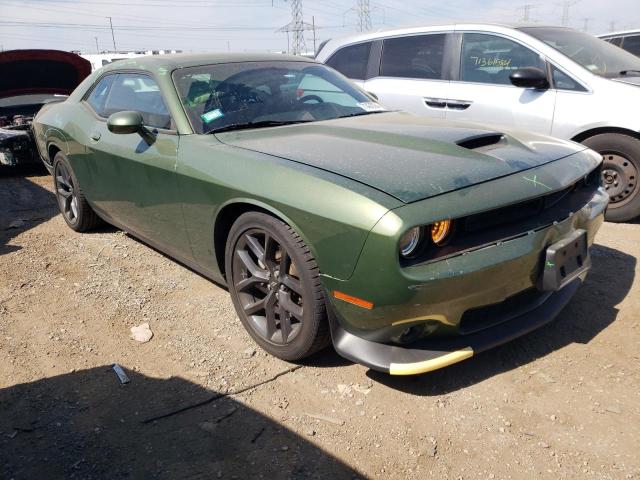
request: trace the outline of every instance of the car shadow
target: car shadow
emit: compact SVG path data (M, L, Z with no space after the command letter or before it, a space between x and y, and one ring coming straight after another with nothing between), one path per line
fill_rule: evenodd
M587 344L603 330L615 321L618 311L616 307L626 296L633 284L636 264L635 257L611 248L600 245L594 245L591 250L592 260L592 268L586 280L571 301L554 321L535 331L506 344L443 369L417 376L407 377L387 375L371 370L366 375L373 380L392 388L415 395L428 396L446 394L469 386L501 373L511 370L545 356L571 343Z
M10 241L22 233L50 219L58 213L55 197L51 192L24 176L49 176L44 167L35 167L24 167L20 169L0 170L0 226L0 255L10 253L21 249L20 245L9 245Z
M284 479L311 478L352 479L362 475L279 423L234 400L178 377L159 380L128 370L129 383L122 385L110 365L90 369L0 389L0 477L20 479L51 478L111 479L122 478L146 478L169 479L251 478ZM157 420L147 420L211 398L218 398L201 406Z

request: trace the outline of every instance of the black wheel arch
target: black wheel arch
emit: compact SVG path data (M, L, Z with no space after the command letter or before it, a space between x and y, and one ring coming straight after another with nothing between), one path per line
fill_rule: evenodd
M618 127L599 127L586 130L574 136L571 140L580 143L587 139L596 135L611 133L616 134L621 134L630 136L640 140L640 132L629 129Z

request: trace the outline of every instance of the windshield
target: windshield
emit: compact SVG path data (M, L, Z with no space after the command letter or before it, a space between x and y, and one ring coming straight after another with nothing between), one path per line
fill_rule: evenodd
M593 73L603 77L612 78L626 76L640 76L640 59L620 48L605 41L588 34L570 29L560 28L526 27L521 30L553 47Z
M360 115L384 111L384 109L333 69L317 63L278 61L206 65L176 70L173 74L174 81L181 99L195 132L200 134L232 129L273 126L277 125L333 119L347 116Z

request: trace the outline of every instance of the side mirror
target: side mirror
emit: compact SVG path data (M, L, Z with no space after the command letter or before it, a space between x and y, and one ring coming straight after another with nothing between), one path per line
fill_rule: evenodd
M133 111L122 111L110 115L107 121L107 127L109 131L115 134L131 134L138 133L149 145L155 141L155 137L144 125L144 121L142 116L139 112Z
M546 73L542 70L535 67L525 67L516 70L510 74L509 78L512 84L517 87L541 89L549 89L549 84Z

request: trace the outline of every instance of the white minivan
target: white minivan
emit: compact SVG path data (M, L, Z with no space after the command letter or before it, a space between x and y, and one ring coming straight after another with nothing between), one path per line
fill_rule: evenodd
M640 216L640 99L640 58L593 36L567 28L538 26L513 26L482 24L460 24L456 25L411 28L362 34L327 41L320 48L316 58L344 74L376 97L387 107L445 120L479 123L501 129L533 131L582 143L604 155L603 181L611 199L606 218L611 221L627 221Z

